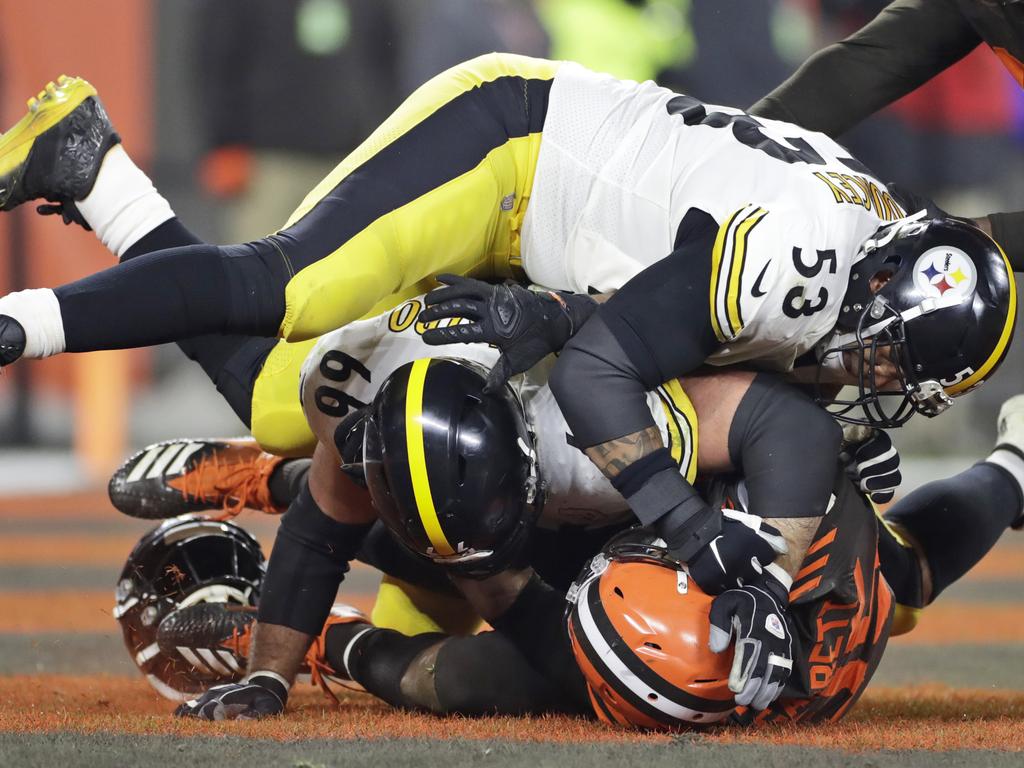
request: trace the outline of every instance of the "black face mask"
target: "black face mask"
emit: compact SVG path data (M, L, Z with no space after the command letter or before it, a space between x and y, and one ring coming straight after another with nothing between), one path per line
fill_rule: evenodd
M821 351L816 382L816 401L839 421L881 428L894 428L903 425L917 412L933 418L953 404L939 382L932 380L919 380L912 362L903 319L880 295L864 308L853 333L838 337L833 345L827 346ZM853 400L823 395L824 376L830 356L852 353L855 361L858 395ZM876 384L874 372L883 349L894 366L896 377L881 389ZM878 331L870 331L884 324Z

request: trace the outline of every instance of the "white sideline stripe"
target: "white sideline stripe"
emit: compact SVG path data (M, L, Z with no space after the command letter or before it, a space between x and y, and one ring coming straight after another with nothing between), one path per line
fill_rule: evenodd
M146 454L141 458L127 478L126 482L129 483L135 482L142 478L150 465L163 450L165 446L157 445L147 450Z
M235 672L240 672L242 671L237 662L234 656L230 651L223 650L216 651L217 656L221 659Z
M211 649L197 649L198 654L206 662L207 666L216 672L223 675L231 675L232 670L223 664L216 654Z
M179 474L183 469L186 462L191 456L202 448L202 443L190 442L186 446L179 454L172 464L166 469L166 474L173 476Z
M695 716L700 715L699 721L703 723L714 722L724 719L731 714L731 710L717 713L703 712L691 709L671 700L648 686L626 667L605 640L596 626L590 611L587 597L590 589L599 580L595 579L587 582L583 587L576 603L581 627L594 650L616 678L650 706L673 718L686 721L695 721Z
M137 653L135 657L136 664L140 666L142 665L160 653L160 649L157 643L154 642Z
M157 460L146 474L147 479L152 479L160 477L166 467L177 453L185 446L181 444L176 444L167 447L164 453Z

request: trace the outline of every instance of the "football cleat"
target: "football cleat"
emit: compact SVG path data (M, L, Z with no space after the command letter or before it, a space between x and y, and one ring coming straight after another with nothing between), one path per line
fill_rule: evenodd
M120 141L92 85L80 78L63 76L47 84L38 96L28 100L28 114L0 137L0 211L8 211L27 201L41 198L70 206L86 197L92 189L103 159L109 149Z
M25 330L18 320L7 315L0 315L0 367L6 366L14 362L21 357L25 349L26 343Z
M225 603L197 603L176 610L166 616L157 627L156 640L159 650L170 657L180 656L187 664L218 682L236 682L245 674L251 628L256 618L256 608Z
M126 515L146 519L163 519L193 512L221 510L220 519L233 517L246 508L274 515L285 510L274 504L269 487L270 475L284 459L262 451L252 438L233 439L178 439L154 444L133 455L113 475L107 488L112 505Z
M202 603L181 608L170 614L160 623L157 633L157 642L161 651L170 655L177 654L195 668L226 676L232 672L241 674L245 670L251 647L256 614L255 609L222 603ZM334 605L320 635L313 640L298 674L320 688L335 704L339 701L330 687L331 683L354 690L365 690L350 679L345 672L336 671L326 660L326 633L330 628L339 624L363 623L370 628L369 619L363 612L349 605L339 603Z

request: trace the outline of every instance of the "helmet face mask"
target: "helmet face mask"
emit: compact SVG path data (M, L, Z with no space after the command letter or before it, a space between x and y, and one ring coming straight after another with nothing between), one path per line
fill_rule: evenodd
M1016 300L1012 271L998 246L978 228L956 219L920 220L923 212L882 228L863 245L862 258L854 264L835 333L818 346L817 400L840 421L886 428L902 426L915 412L932 417L950 408L954 397L979 385L993 373L1005 355L1015 324ZM859 391L855 400L823 396L827 370L841 364ZM876 375L881 361L893 368L892 379L879 384Z
M829 412L840 421L883 428L900 427L917 412L933 418L953 404L952 400L943 390L940 383L932 379L920 381L911 358L902 318L880 295L863 311L854 334L833 336L832 346L826 346L821 353L823 360L830 356L839 356L843 359L852 358L858 396L854 399L826 398L821 395L824 364L818 366L818 402L828 407ZM877 372L883 359L892 366L895 376L879 386Z
M462 576L485 577L508 566L519 555L540 510L540 497L534 441L518 396L507 385L497 394L483 394L486 370L466 361L432 357L405 364L394 371L381 386L367 416L363 447L363 468L368 489L382 521L405 548Z

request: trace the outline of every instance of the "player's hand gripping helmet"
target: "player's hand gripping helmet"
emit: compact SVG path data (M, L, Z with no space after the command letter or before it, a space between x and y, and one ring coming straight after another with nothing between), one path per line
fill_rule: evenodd
M231 522L216 522L188 515L166 521L143 536L129 556L117 584L114 615L121 627L128 653L153 687L162 695L175 701L185 701L213 685L238 681L246 671L230 651L209 652L210 656L188 660L179 653L160 648L158 632L161 621L178 608L206 602L255 606L265 571L264 558L258 543L250 534Z
M378 391L366 421L363 459L365 476L373 503L385 524L407 548L462 575L482 577L506 567L521 549L537 517L540 500L533 436L527 426L521 401L507 384L494 394L483 394L487 370L465 361L430 357L405 364L391 374Z
M1015 325L1016 295L1012 269L998 245L978 228L955 218L923 219L924 211L883 227L862 245L860 257L854 264L834 335L819 345L819 383L825 369L851 359L858 382L858 396L852 400L818 397L840 421L883 427L899 427L917 412L933 417L950 407L953 398L979 385L994 373L1007 352ZM896 380L879 389L872 374L882 350L895 366ZM872 281L888 280L874 293Z
M728 684L733 652L715 653L709 649L711 599L689 577L685 566L669 557L663 543L640 529L632 529L612 539L601 553L592 558L569 591L568 625L573 652L585 679L595 713L602 721L623 726L657 729L688 728L720 722L737 708Z

